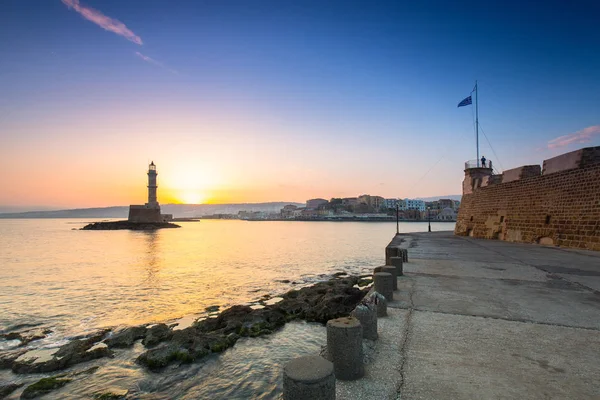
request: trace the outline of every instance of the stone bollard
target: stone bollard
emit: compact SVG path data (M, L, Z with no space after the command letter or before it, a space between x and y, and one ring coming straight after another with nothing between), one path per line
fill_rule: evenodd
M284 366L283 387L283 400L310 400L315 399L334 400L336 396L334 368L331 362L319 356L303 356L295 359L289 362Z
M333 364L335 377L342 380L355 380L361 378L364 374L362 336L362 327L360 323L356 318L350 317L344 317L327 321L327 347L328 355Z
M391 257L391 265L395 267L396 267L397 275L398 276L402 276L403 274L403 257L399 256L400 257Z
M393 277L390 273L386 272L380 272L374 274L374 289L385 297L388 302L393 301Z
M397 271L396 267L392 266L384 266L381 272L386 272L391 274L393 278L392 285L393 283L393 289L394 291L398 289L397 276Z
M391 265L390 262L390 258L393 257L398 256L400 253L400 249L396 247L388 246L385 250L385 261L386 265Z
M378 333L377 318L376 305L359 304L351 313L351 316L356 318L362 326L363 330L362 337L366 339L374 340L378 340Z
M372 273L375 273L382 272L382 268L385 266L379 266L374 268L374 272Z
M383 295L375 291L373 291L370 295L371 299L373 300L376 305L377 313L377 317L383 317L387 316L387 301Z

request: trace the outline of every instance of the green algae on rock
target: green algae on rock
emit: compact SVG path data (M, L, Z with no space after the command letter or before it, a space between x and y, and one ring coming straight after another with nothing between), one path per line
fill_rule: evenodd
M54 377L42 378L37 382L28 386L22 393L21 398L26 399L32 399L46 394L52 391L62 387L72 380L64 377L66 375L59 375Z

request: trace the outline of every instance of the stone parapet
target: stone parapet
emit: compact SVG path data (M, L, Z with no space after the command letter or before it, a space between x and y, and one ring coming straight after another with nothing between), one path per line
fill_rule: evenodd
M522 167L514 175L520 175L521 179L506 182L507 170L504 174L504 183L482 187L463 193L455 230L456 235L521 242L548 244L600 251L600 147L583 149L544 161L544 174L538 175L533 167L527 170ZM470 179L467 175L464 180Z

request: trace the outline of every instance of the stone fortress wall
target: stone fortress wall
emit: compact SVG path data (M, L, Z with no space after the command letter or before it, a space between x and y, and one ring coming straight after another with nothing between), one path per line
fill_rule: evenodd
M538 165L525 166L506 171L500 175L492 175L491 169L483 168L470 168L465 170L465 179L463 183L463 194L454 234L459 235L516 242L536 243L600 251L600 147L590 147L567 153L545 161L542 168Z

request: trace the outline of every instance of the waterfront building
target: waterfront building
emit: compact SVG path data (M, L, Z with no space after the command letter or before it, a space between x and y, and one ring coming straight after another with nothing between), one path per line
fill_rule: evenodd
M298 208L297 206L293 205L287 205L282 208L280 212L281 218L287 219L291 219L294 218L294 213Z
M383 197L379 196L372 196L367 194L363 194L365 195L362 195L357 198L357 202L360 204L365 204L370 207L377 210L378 209L383 206L383 204L385 200Z
M350 197L346 198L342 198L342 205L347 206L353 206L358 204L358 199L355 197Z
M426 210L426 206L424 201L423 200L415 199L404 199L406 208L408 210L415 210L424 211Z
M391 199L384 199L383 204L385 208L391 209L395 209L398 202L398 199L393 199L393 198Z
M457 214L454 208L448 207L445 208L439 211L435 218L436 220L447 221L455 221L457 217Z
M316 198L314 199L310 199L306 201L306 208L311 209L318 209L319 207L320 206L328 203L328 200L320 198Z

